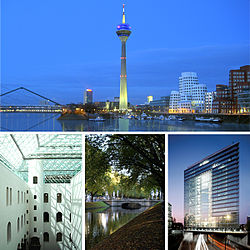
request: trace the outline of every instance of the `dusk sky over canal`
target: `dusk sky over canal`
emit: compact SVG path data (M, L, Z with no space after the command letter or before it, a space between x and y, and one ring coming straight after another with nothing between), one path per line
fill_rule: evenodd
M168 200L172 205L173 215L177 221L183 222L184 214L184 170L193 164L212 154L221 149L234 143L239 142L239 171L240 175L239 179L240 187L239 186L240 193L239 197L240 201L240 224L246 223L246 217L250 215L250 201L249 196L250 188L249 184L250 172L249 164L250 160L249 150L250 146L250 135L236 135L233 134L229 135L169 135L169 158L168 181L168 191L169 195Z
M192 1L167 1L163 0L153 1L123 1L119 0L99 1L86 1L46 0L42 1L24 0L3 0L1 4L2 14L2 72L1 87L3 92L22 86L30 89L63 104L73 102L77 103L82 102L84 89L89 88L93 89L95 101L113 100L113 96L119 96L120 58L121 44L116 34L116 26L122 21L122 3L125 2L126 20L132 27L132 33L127 43L128 100L133 104L144 103L148 95L153 95L155 99L165 95L169 95L171 90L178 90L178 78L183 71L197 71L200 83L205 83L210 91L215 90L215 85L221 83L228 84L228 75L230 69L238 68L249 63L249 0L236 1L232 0Z

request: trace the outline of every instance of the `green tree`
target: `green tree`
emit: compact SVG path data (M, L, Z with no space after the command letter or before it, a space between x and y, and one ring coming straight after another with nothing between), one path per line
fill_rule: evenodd
M88 192L91 196L91 201L93 201L93 197L97 194L102 195L105 190L109 184L110 182L110 175L109 177L110 168L109 161L106 154L100 149L94 146L89 144L89 143L86 137L85 152L85 189L87 194Z
M160 188L163 193L165 189L165 135L154 134L148 135L142 134L138 135L134 134L132 135L116 134L114 135L99 135L91 136L89 141L93 146L100 147L107 155L109 157L110 163L117 171L119 171L128 177L127 184L128 186L137 184L147 189L148 192L152 188Z

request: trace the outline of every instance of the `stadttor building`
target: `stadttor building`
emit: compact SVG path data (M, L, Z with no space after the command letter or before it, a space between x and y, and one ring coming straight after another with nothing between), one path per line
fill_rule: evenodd
M239 224L239 143L235 143L222 149L207 157L187 168L184 172L184 212L185 216L184 221L185 227L237 227Z
M119 109L121 111L126 111L128 108L127 86L127 81L126 62L126 42L131 33L131 27L125 22L125 18L124 3L123 5L123 14L122 23L117 26L117 30L116 32L118 36L121 41L122 46L121 53L121 66L120 85L120 90Z

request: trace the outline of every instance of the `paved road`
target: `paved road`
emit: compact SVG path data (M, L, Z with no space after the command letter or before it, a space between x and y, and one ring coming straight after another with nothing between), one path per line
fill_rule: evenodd
M185 233L183 240L178 250L217 250L217 248L208 243L208 245L203 234L198 235L193 237L192 233Z

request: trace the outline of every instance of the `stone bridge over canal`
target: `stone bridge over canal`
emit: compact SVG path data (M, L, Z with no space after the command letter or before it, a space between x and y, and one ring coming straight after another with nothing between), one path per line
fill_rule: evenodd
M103 201L107 204L112 207L122 207L122 204L129 203L136 204L140 204L142 208L143 207L150 207L154 205L159 202L161 201L159 200L152 200L136 199L122 199L120 200L111 200Z

